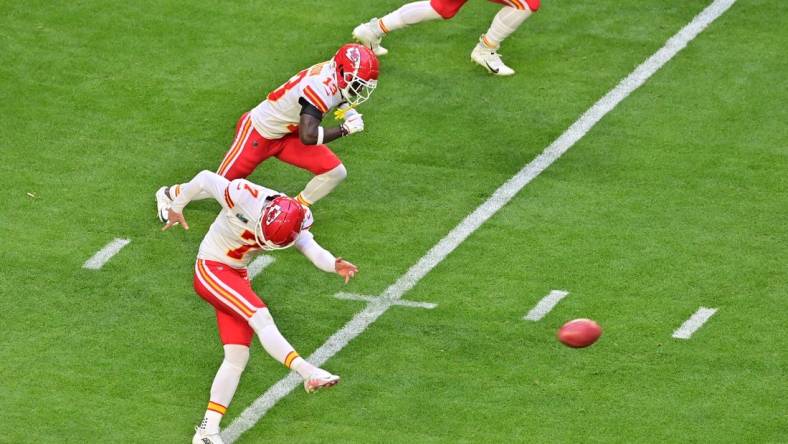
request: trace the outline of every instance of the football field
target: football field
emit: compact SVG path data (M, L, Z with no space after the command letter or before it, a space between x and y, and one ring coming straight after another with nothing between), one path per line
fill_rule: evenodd
M501 48L507 63L519 72L511 78L494 78L469 61L469 52L499 7L473 0L452 21L421 24L387 36L378 89L362 107L366 131L329 144L348 168L348 179L314 207L316 240L360 267L360 273L346 286L339 277L320 272L295 250L270 253L252 282L285 335L304 357L316 352L343 381L335 388L307 396L255 340L251 360L223 423L227 440L242 443L755 442L788 443L788 27L788 3L781 0L738 0L645 77L635 71L711 4L713 0L619 1L547 0ZM145 1L5 2L0 9L0 263L0 392L3 396L1 443L188 443L204 412L212 379L223 357L212 308L194 293L191 276L198 245L220 208L214 201L195 202L184 211L192 229L161 232L152 197L159 186L188 180L201 169L215 170L231 143L237 119L300 69L329 58L360 22L398 7L404 1L208 2ZM249 179L294 196L312 175L271 158ZM591 348L571 349L555 340L556 329L575 317L596 319L605 333ZM603 98L633 75L644 83L611 102ZM547 163L534 160L567 136L575 138ZM525 183L507 188L507 181L526 170L533 176ZM539 303L549 294L565 296L551 308ZM705 307L705 323L683 324ZM512 193L511 200L499 200L499 186ZM588 115L599 120L577 129Z

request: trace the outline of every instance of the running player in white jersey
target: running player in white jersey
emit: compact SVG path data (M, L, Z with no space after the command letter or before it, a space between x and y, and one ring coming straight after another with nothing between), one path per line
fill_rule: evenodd
M310 393L336 384L340 378L307 362L294 349L279 331L265 303L253 290L249 281L246 267L253 258L262 251L288 248L293 245L319 269L342 276L346 283L359 271L355 265L334 256L318 244L309 230L313 222L311 211L295 200L277 192L242 179L229 180L215 173L203 170L189 182L181 186L181 191L168 210L168 221L163 231L178 223L185 229L190 229L182 213L184 207L198 195L205 194L217 200L223 207L201 243L195 266L194 287L199 296L212 305L216 312L219 335L224 348L224 359L213 381L206 413L193 438L193 444L216 444L222 442L219 433L219 424L231 401L249 357L249 349L253 336L257 335L264 348L272 357L304 378L304 389Z
M266 99L249 112L245 113L237 123L235 139L216 172L230 180L248 177L260 163L272 157L316 174L296 198L307 207L326 195L345 179L347 172L341 161L326 144L338 138L363 131L364 127L363 116L354 109L368 99L376 87L379 69L378 59L369 48L356 44L346 44L341 47L332 59L301 71L284 84L267 95ZM160 188L156 194L158 217L163 222L167 222L167 208L180 192L181 185ZM325 128L320 125L324 115L336 107L345 120L339 127ZM198 195L194 199L206 198L206 195Z
M440 19L448 20L454 17L468 0L425 0L408 3L384 16L380 19L374 18L357 26L353 31L354 38L372 49L376 55L385 55L388 51L379 44L386 34L413 24ZM502 62L501 56L498 52L501 42L514 32L531 14L539 9L541 0L489 0L504 5L495 16L487 32L482 35L471 53L471 60L483 67L490 73L500 76L514 75L515 71Z

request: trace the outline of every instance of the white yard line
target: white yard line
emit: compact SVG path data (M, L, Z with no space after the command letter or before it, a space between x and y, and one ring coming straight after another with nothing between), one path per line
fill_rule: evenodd
M711 318L710 317L716 313L717 309L701 307L673 333L672 337L679 339L688 339Z
M568 292L559 290L552 290L549 294L540 300L535 307L531 309L523 319L534 321L539 321L547 314L565 297L569 294Z
M688 24L667 41L665 45L632 72L588 110L536 158L495 191L493 195L469 215L445 237L441 240L401 277L384 291L381 296L368 303L366 308L357 314L312 354L308 359L316 365L320 366L341 350L353 339L362 333L399 298L412 288L450 253L509 201L532 180L553 163L587 133L601 119L656 72L711 23L729 8L736 0L715 0ZM277 402L300 384L299 378L291 374L276 383L258 398L227 427L222 434L225 441L231 443L256 424Z
M348 300L372 302L379 297L363 295L341 292L334 295L335 298L344 300ZM418 308L434 309L438 305L434 303L422 302L418 302L399 299L400 300L393 301L393 304L402 306Z
M130 239L124 239L116 238L100 250L83 264L83 268L95 270L101 269L107 262L125 246L130 243Z
M251 281L268 266L275 262L275 258L271 256L267 255L261 255L252 261L247 268L248 270L248 279Z

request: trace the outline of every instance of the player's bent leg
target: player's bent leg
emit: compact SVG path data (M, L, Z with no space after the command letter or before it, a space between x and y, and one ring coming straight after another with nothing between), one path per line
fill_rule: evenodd
M229 180L248 177L262 161L274 155L270 148L270 141L264 138L255 130L249 113L245 113L241 118L237 124L235 137L230 148L224 157L217 170L217 174L221 175Z
M282 147L276 157L286 163L287 163L309 171L316 175L307 185L297 199L303 204L310 205L326 195L347 177L347 172L341 161L328 146L324 145L305 146L296 135L289 135L279 141Z
M381 39L390 32L411 25L425 21L441 19L441 16L432 5L430 1L418 1L404 5L398 9L386 15L382 19L373 18L368 22L358 25L353 31L353 37L362 44L371 48L377 56L388 54L388 50L380 46Z
M320 389L333 386L339 382L339 376L330 373L313 365L302 358L282 335L279 331L268 309L260 308L249 321L249 325L254 329L266 352L287 367L297 372L303 379L306 392L311 393Z
M303 191L298 194L296 198L302 205L309 206L328 194L347 177L347 171L342 163L336 167L322 174L317 175L308 182Z

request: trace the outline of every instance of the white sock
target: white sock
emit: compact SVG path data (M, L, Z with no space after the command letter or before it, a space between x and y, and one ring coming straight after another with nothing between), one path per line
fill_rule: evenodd
M436 20L442 18L432 7L428 0L409 3L390 13L383 17L378 23L378 28L376 31L379 37L386 33L425 21Z
M219 432L219 425L233 397L238 385L242 373L249 358L249 348L243 345L229 344L224 346L225 357L220 367L217 372L211 387L210 397L210 401L203 420L200 425L200 428L211 434Z
M304 189L297 197L299 201L307 205L311 205L328 194L340 183L347 177L347 172L343 164L340 165L325 173L313 177L307 184Z
M488 31L482 38L482 43L490 49L497 49L502 41L514 32L532 13L529 9L522 10L509 7L503 7L495 16Z
M166 188L165 193L172 201L179 195L181 191L182 185L178 184ZM203 200L211 197L211 195L205 191L201 191L190 200Z
M307 378L315 369L315 367L303 359L283 336L279 331L268 309L266 308L261 308L250 318L249 323L256 333L266 352L275 359L287 367L299 373L303 378Z

